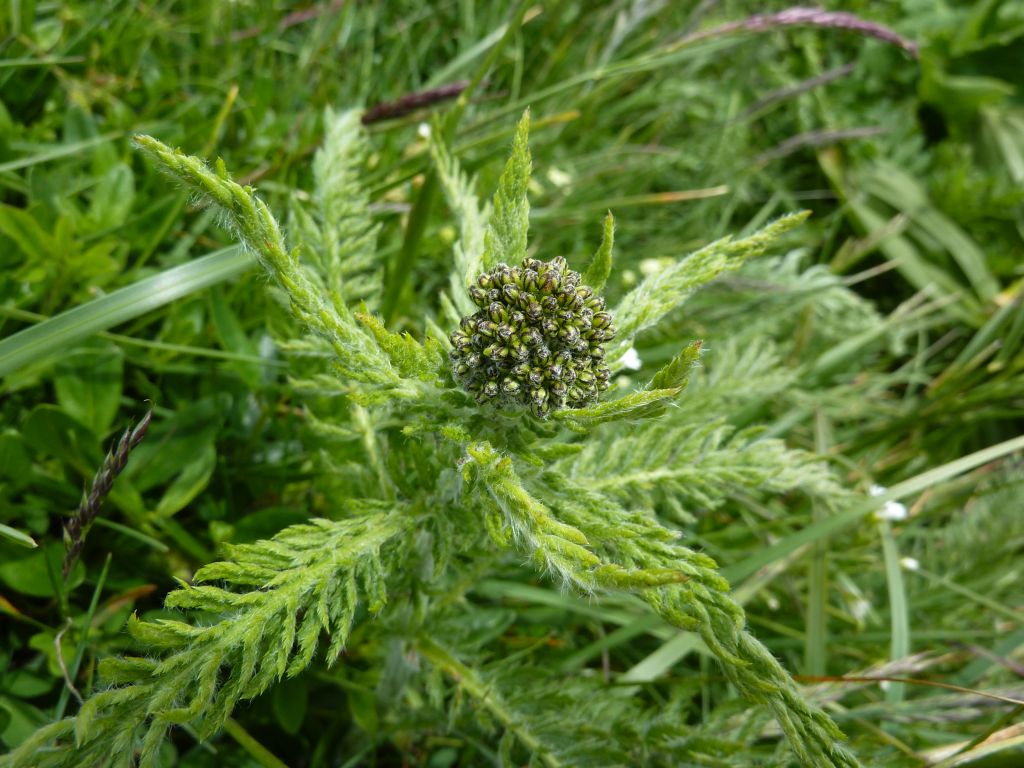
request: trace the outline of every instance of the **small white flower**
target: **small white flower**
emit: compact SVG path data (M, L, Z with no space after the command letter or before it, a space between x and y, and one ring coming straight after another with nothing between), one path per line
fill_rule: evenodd
M899 561L902 568L909 571L917 571L920 567L920 563L916 558L910 557L904 557Z
M572 181L572 177L568 173L557 168L552 167L548 172L547 175L552 184L559 188L568 186Z
M883 507L875 512L874 516L876 520L899 521L906 520L908 513L906 506L899 502L893 500L889 500L884 503ZM872 484L868 491L870 496L876 497L883 495L888 491L887 487L876 484Z
M661 258L647 258L642 260L639 265L641 273L645 276L650 276L658 273L667 267L671 260L663 257Z
M430 138L431 132L431 128L429 124L425 122L421 122L417 128L417 133L421 138L425 140Z
M624 368L631 370L639 370L642 366L642 361L636 349L631 346L623 355L621 359L621 363Z
M871 609L871 604L867 599L859 598L852 602L850 609L851 614L857 622L863 622L868 615Z
M882 508L875 513L875 517L880 520L899 521L906 519L908 515L906 506L898 502L890 500L886 502Z

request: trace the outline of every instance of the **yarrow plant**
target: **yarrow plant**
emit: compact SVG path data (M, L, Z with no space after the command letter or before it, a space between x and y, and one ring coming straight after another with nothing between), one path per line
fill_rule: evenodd
M203 740L225 726L235 706L310 668L326 635L325 665L340 663L359 625L363 655L388 654L382 681L403 741L453 726L477 729L497 745L490 759L502 765L683 765L737 749L723 742L710 723L695 728L673 704L656 714L639 699L584 675L558 676L513 654L494 662L492 619L460 623L481 574L526 563L562 588L588 596L630 595L673 631L696 632L736 690L775 718L799 761L814 768L857 765L831 718L804 697L775 657L746 630L744 613L711 558L680 543L680 534L659 521L656 504L638 503L631 487L657 475L667 496L685 487L691 469L660 449L702 434L704 457L719 467L719 485L699 489L705 501L733 492L782 491L828 481L827 472L810 457L746 433L733 445L720 436L710 443L703 416L667 408L683 392L702 348L690 342L642 387L611 380L637 333L656 324L702 285L757 254L804 217L788 215L744 240L719 240L644 279L609 313L599 295L612 269L613 221L606 219L602 244L582 274L561 257L544 262L528 254L528 115L520 123L490 210L481 208L464 173L439 137L431 148L438 179L461 229L441 316L450 318L447 332L430 316L422 340L390 330L372 311L374 290L356 311L353 283L377 276L375 237L358 171L368 143L357 112L327 113L325 143L314 164L317 187L309 202L295 201L294 231L308 255L287 247L277 220L252 189L235 183L220 162L213 168L148 136L135 141L148 157L202 200L215 206L273 279L307 337L287 340L286 348L329 363L329 370L295 382L299 389L347 399L350 412L309 410L310 423L358 457L333 499L332 517L286 528L269 540L225 546L223 560L205 566L165 600L167 609L201 613L201 618L132 619L128 628L141 653L101 660L103 688L88 698L78 713L41 729L0 762L4 767L160 764L168 730L182 725ZM627 454L593 449L622 441Z

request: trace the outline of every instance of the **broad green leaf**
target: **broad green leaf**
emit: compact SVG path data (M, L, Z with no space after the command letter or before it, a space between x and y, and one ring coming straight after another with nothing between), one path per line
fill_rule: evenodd
M378 718L376 698L371 690L351 687L346 692L350 712L353 719L362 730L369 734L375 734L378 728Z
M0 205L0 233L7 236L14 242L24 255L29 263L44 263L49 259L53 259L57 257L55 244L53 238L39 223L32 214L25 210L6 205Z
M53 579L61 580L61 570L64 553L63 542L52 541L42 547L32 550L0 542L0 583L17 592L34 597L49 598L58 594ZM83 582L85 569L80 561L73 568L68 580L68 587L72 588Z
M24 441L16 431L9 430L0 435L0 478L5 479L8 489L17 489L29 482L32 465L31 459L25 447Z
M194 458L182 467L180 472L165 492L157 506L156 511L161 516L170 516L184 508L206 488L216 466L216 451L211 441L196 447Z
M80 422L90 427L97 436L104 436L110 428L118 410L123 385L123 354L119 348L110 344L92 344L75 349L57 363L54 382L58 403L64 411Z
M0 711L4 716L0 721L0 741L9 747L17 745L29 738L37 729L49 722L49 715L32 704L10 696L0 694Z
M46 693L51 690L57 682L55 678L42 675L27 668L22 668L13 671L4 678L4 689L8 694L24 698L32 698Z
M97 230L113 229L124 224L131 210L134 199L134 176L130 166L124 163L117 163L99 178L90 204L89 219Z
M278 723L285 732L293 735L298 733L304 721L307 709L309 695L307 678L303 675L293 678L284 680L274 688L272 697L274 714Z
M248 337L236 313L225 299L223 292L218 285L210 291L210 316L221 345L227 352L254 359L259 359L258 345ZM261 383L261 366L255 363L240 361L231 365L251 388L255 388Z
M26 418L22 426L22 435L26 443L37 450L61 460L74 467L85 475L91 475L102 459L97 437L89 428L56 406L45 404L36 407Z

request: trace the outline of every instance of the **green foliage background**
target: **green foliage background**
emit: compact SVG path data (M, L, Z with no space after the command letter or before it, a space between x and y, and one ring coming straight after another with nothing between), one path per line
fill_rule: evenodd
M221 733L201 720L148 747L170 765L791 764L795 757L768 714L704 640L650 610L617 573L579 581L572 535L558 525L576 525L601 542L600 557L635 557L616 537L654 520L680 533L687 549L714 557L752 631L792 674L859 679L804 684L803 698L825 709L849 736L849 747L866 766L1013 766L1022 759L1021 256L1024 255L1024 14L1016 2L829 3L831 9L886 25L919 47L918 58L877 38L824 23L778 26L767 31L697 34L787 7L781 3L8 3L0 13L0 743L5 752L80 706L68 687L102 693L111 682L136 681L168 633L147 632L161 619L213 624L215 607L174 588L205 565L228 558L256 571L209 565L206 578L257 584L286 559L311 581L327 550L345 567L325 573L315 593L332 597L296 649L328 630L310 668L240 705ZM644 367L622 369L608 401L643 390L652 379L687 389L671 402L646 403L625 422L556 421L545 435L468 402L415 399L444 377L437 345L466 310L461 280L494 245L481 233L522 111L532 109L529 248L539 259L562 255L585 271L601 240L606 210L616 215L614 262L605 290ZM288 245L301 244L311 289L342 297L342 338L312 341L310 310L268 283L251 254L234 246L244 228L184 191L131 148L129 137L144 132L198 157L220 157L280 218ZM82 561L61 580L61 523L102 461L103 452L152 403L155 419L87 539ZM346 112L463 79L481 78L468 101L442 103L366 127ZM306 582L285 583L261 620L265 654ZM811 218L768 245L746 239L781 215L807 208ZM521 235L524 210L496 205L503 243ZM671 362L695 338L704 341L700 365L691 371ZM592 509L623 509L604 540ZM278 550L258 542L317 518L322 529L295 528ZM40 320L67 312L34 336L15 334ZM417 545L394 560L390 535ZM181 685L220 670L185 668Z

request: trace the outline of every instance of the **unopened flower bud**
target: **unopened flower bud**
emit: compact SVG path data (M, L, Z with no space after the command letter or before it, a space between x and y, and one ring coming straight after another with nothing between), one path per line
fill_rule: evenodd
M471 299L478 307L482 307L486 305L488 294L489 292L478 286L471 286L469 289L469 294Z
M566 260L560 256L547 263L528 256L518 268L500 264L478 278L469 289L470 297L481 310L463 320L450 337L452 369L457 380L481 402L492 402L502 407L517 405L529 407L537 418L544 418L554 408L582 408L595 400L599 392L607 388L610 375L602 343L614 337L615 329L603 300L581 282L581 275L569 269Z

